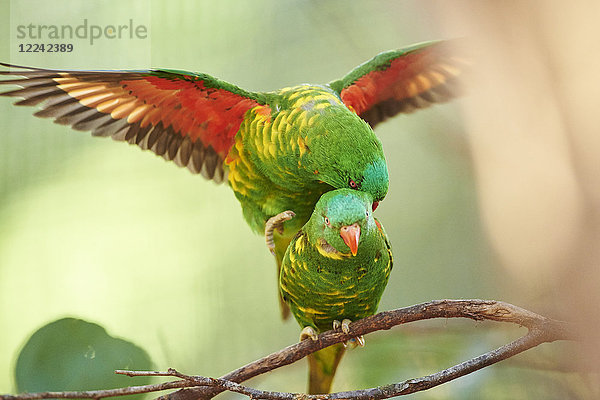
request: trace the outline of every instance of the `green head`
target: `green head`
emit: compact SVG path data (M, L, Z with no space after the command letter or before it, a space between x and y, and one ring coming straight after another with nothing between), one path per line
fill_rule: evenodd
M375 222L372 213L372 203L371 196L367 193L350 189L339 189L324 193L316 205L315 209L305 228L308 233L309 240L328 253L357 254L360 245L365 241L361 239L361 232L363 237L375 227Z
M369 193L373 200L374 209L377 205L387 194L389 182L388 171L381 143L367 123L344 107L331 107L326 110L322 118L309 129L315 133L309 132L307 136L311 138L309 146L311 151L310 156L311 168L318 172L317 178L337 189L348 188Z

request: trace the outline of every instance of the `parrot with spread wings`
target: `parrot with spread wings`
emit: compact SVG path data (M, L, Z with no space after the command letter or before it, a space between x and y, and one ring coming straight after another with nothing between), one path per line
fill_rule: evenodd
M20 89L5 92L0 95L24 98L14 104L41 107L34 115L51 118L57 123L70 126L74 129L134 144L216 182L227 181L241 205L245 219L254 231L264 233L268 219L290 209L297 217L278 224L267 242L277 259L278 271L284 254L292 238L309 219L320 196L333 189L348 188L369 193L373 200L373 211L386 195L389 183L387 166L381 143L371 128L389 117L449 100L455 96L460 78L469 63L455 52L452 40L418 44L399 50L384 52L357 67L341 79L325 84L306 84L269 92L250 92L206 74L164 69L141 71L74 71L41 69L1 64L10 70L0 71L0 75L22 78L2 80L0 84L19 85ZM290 313L282 303L284 316Z

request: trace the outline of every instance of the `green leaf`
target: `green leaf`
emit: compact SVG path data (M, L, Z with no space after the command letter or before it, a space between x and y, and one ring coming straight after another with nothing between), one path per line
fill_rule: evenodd
M144 350L130 342L110 336L102 326L79 319L65 318L47 324L33 334L19 354L15 370L17 388L19 392L61 391L105 389L148 384L150 377L141 377L131 378L113 373L115 369L125 369L148 370L153 367L149 356Z

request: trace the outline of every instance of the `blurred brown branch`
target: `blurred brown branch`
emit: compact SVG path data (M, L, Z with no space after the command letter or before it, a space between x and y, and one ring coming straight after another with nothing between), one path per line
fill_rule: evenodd
M343 398L362 399L383 399L429 389L513 356L540 344L560 340L575 340L575 335L568 323L550 319L513 305L503 302L488 300L438 300L389 311L385 311L352 323L349 335L339 331L330 331L322 333L316 341L307 340L294 344L235 370L217 379L198 376L191 376L182 374L173 369L166 372L144 371L117 371L117 373L133 376L173 376L181 380L152 385L103 390L72 392L47 392L0 396L0 400L25 400L51 398L99 398L120 396L129 394L153 392L176 388L186 388L158 398L162 400L174 400L209 399L224 391L233 391L255 398L278 400L296 399L300 396L307 399L339 399ZM270 392L255 389L240 385L239 383L264 373L295 362L316 351L334 344L379 330L387 330L394 326L433 318L464 318L514 323L528 328L527 334L504 346L434 374L397 383L369 389L334 393L326 395L301 395L292 393Z

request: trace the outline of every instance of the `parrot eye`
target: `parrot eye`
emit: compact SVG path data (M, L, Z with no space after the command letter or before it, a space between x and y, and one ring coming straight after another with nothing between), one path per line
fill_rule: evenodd
M330 226L330 222L328 218L329 217L324 217L324 220L327 226Z
M366 214L367 219L369 216L369 212L367 209Z
M355 189L357 188L357 184L354 180L350 179L349 180L349 184L350 188Z

